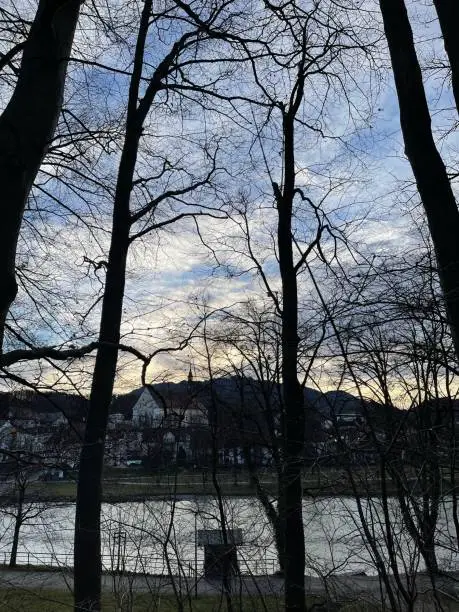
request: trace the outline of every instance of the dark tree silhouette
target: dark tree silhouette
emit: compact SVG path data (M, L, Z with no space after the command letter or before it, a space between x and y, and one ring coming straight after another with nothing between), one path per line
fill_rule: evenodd
M434 4L436 9L442 32L444 42L445 50L448 56L451 70L452 86L458 112L459 112L459 39L457 35L457 31L459 26L459 3L454 0L434 0Z
M459 239L459 212L445 165L434 141L431 126L431 120L420 67L415 48L412 30L404 0L380 0L380 6L393 69L400 111L400 120L405 146L405 151L411 166L424 207L438 264L438 271L443 291L457 357L459 358ZM451 45L449 28L442 18L442 27L449 32L444 41L451 59L454 77L456 80L457 68L455 50L457 44ZM446 16L446 11L443 7L441 14Z
M192 192L208 185L215 171L215 157L208 149L203 152L209 163L199 178L188 172L176 188L166 189L156 196L137 206L130 201L135 185L159 179L172 171L169 160L165 160L158 176L148 179L137 179L135 174L145 121L158 94L167 88L167 79L177 74L181 54L201 42L203 27L198 25L177 33L176 38L148 78L144 76L144 70L148 70L147 47L153 22L162 15L152 15L152 0L146 0L143 5L138 28L129 88L125 129L113 205L112 225L99 332L99 343L95 361L85 433L80 459L76 507L74 551L75 584L75 610L100 609L101 585L101 548L100 517L102 494L102 477L106 431L116 372L120 339L128 250L133 241L151 232L187 217L194 217L204 213L199 206L187 206L186 198ZM181 207L180 211L173 209L170 215L160 213L160 205L168 201L177 201ZM220 15L217 7L207 19L208 27ZM208 208L205 214L212 214ZM144 87L145 79L149 83Z
M80 9L81 0L40 0L27 40L20 47L22 59L14 92L8 104L0 117L0 181L2 185L1 206L2 220L0 226L0 347L3 342L4 326L7 313L17 293L15 274L16 249L24 210L29 193L44 156L52 140L62 105L67 66ZM16 46L12 51L19 51Z

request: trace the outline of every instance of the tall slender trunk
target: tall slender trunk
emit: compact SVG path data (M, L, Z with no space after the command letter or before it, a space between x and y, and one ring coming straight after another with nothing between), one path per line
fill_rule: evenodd
M412 593L405 582L405 585L399 571L397 560L397 552L399 545L396 535L394 532L393 519L389 506L389 497L387 485L387 467L386 458L383 451L380 456L380 470L381 504L383 512L383 525L385 534L385 538L387 550L388 561L394 577L394 581L399 592L405 601L409 610L413 603Z
M266 393L262 386L264 401L263 410L271 438L271 445L273 458L277 474L277 509L274 501L263 486L261 482L257 468L252 458L250 444L244 443L243 448L243 452L244 460L248 470L250 482L254 489L257 497L268 519L272 529L276 548L280 571L283 575L285 571L285 545L284 541L285 537L285 529L284 524L285 514L283 510L283 496L281 484L282 478L282 464L280 456L280 442L276 433L272 403L271 391ZM239 419L238 426L240 431L244 431L244 420L242 415L246 412L246 407L243 381L241 379L240 390L241 409L239 412Z
M100 514L101 510L104 449L110 403L112 398L118 355L126 270L126 260L130 242L129 237L131 224L130 199L143 121L150 105L143 99L142 111L138 109L139 87L142 72L145 44L148 31L152 0L146 0L143 7L135 51L133 71L130 85L124 142L120 161L115 195L111 239L99 334L99 347L96 357L85 434L80 458L79 477L77 490L74 547L74 587L75 611L100 610L102 561L101 554Z
M410 163L425 210L436 255L441 283L456 354L459 358L459 215L456 201L450 184L445 166L433 139L430 116L420 68L414 44L413 35L404 0L379 0L392 63L400 110L400 121L405 144L405 151ZM445 1L439 0L439 4Z
M278 494L277 515L277 519L274 525L275 540L278 553L280 571L285 576L286 563L285 558L286 554L285 549L286 526L285 525L286 519L285 502L285 498L282 492L282 473L279 469L277 472L278 476Z
M223 552L224 557L222 560L222 587L226 602L226 608L228 612L233 612L234 608L232 594L232 590L231 579L235 569L231 567L231 557L228 556L228 542L227 524L222 493L217 473L218 463L218 446L220 430L220 425L218 419L218 409L215 394L211 364L210 355L207 345L207 340L205 339L206 352L210 386L210 421L212 441L211 452L211 461L212 459L211 472L212 482L215 490L217 501L220 526L222 534Z
M85 434L80 459L76 506L74 553L75 581L75 610L100 610L101 580L100 519L104 449L108 417L116 372L124 293L127 255L129 246L130 214L129 205L141 127L132 117L128 116L126 127L125 141L120 162L115 198L111 239L101 317L99 336L100 345L96 357Z
M456 0L434 0L434 2L443 36L445 49L449 59L451 71L452 83L452 87L457 109L459 114L459 39L458 35L459 23L459 2Z
M19 538L20 530L22 526L24 520L23 511L25 496L25 487L20 485L19 486L16 512L14 528L12 547L10 555L9 567L16 567L17 561L17 554L19 542Z
M24 49L16 87L10 100L0 118L0 183L2 187L0 198L1 215L0 232L0 351L2 346L6 316L17 292L15 273L16 251L25 205L34 180L54 134L62 104L68 60L70 54L79 13L80 0L40 0Z
M450 417L449 422L450 428L449 449L449 459L448 474L450 482L450 491L452 507L451 510L453 521L455 529L456 547L459 548L459 508L458 497L459 489L456 478L457 470L457 446L456 417L453 405L450 405Z
M285 529L284 524L285 514L282 507L283 495L280 485L282 478L282 473L281 469L277 469L278 479L278 502L277 509L261 482L258 472L252 461L250 454L250 447L243 447L244 459L249 472L250 484L254 487L256 495L267 517L272 528L280 570L284 575L285 567L284 557L285 555L285 546L284 542L285 536Z
M118 192L127 191L115 204L111 247L108 262L106 282L102 310L99 337L100 346L97 352L84 439L80 459L76 506L74 552L74 581L75 607L77 611L100 609L101 582L100 517L102 492L102 480L104 449L109 409L112 397L117 361L125 280L126 260L129 242L129 195L130 181L122 185L121 177L127 174L120 169Z
M287 611L305 611L304 573L305 569L305 554L304 531L302 515L302 474L305 420L303 395L297 374L298 348L298 309L297 278L293 255L292 232L292 219L295 181L294 158L294 113L287 112L283 118L284 150L284 182L282 194L277 196L279 265L282 285L282 371L284 410L284 463L281 481L281 487L285 517L285 602Z

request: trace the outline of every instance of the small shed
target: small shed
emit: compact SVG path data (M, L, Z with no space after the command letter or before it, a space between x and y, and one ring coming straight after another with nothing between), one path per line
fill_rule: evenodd
M208 578L227 578L239 574L239 569L237 555L237 546L243 544L243 535L241 529L225 529L226 540L222 529L204 529L196 531L196 545L204 547L204 575Z

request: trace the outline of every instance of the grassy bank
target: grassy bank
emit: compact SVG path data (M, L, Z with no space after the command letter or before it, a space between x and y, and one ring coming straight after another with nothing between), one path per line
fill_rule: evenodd
M118 502L179 496L211 496L216 493L209 474L181 471L176 474L170 473L147 474L142 470L118 470L111 468L106 471L103 487L104 502ZM325 468L318 470L307 470L303 478L303 491L305 497L342 496L353 496L354 492L345 472L334 468ZM58 482L33 482L28 486L26 494L28 499L40 499L46 501L74 502L76 495L76 483L72 481L60 481ZM255 492L245 472L236 473L224 472L217 476L223 495L228 496L252 496ZM379 496L381 489L379 476L375 470L355 470L353 476L360 496ZM266 472L260 476L263 486L268 493L275 496L277 491L276 476L272 473ZM397 494L395 485L388 478L386 488L389 495ZM416 482L413 477L412 490L415 490Z
M26 612L67 612L73 608L73 598L71 593L55 590L0 589L0 609L6 611L28 610ZM132 601L128 603L127 594L125 593L117 597L112 594L104 594L102 604L102 611L128 610L132 612L171 612L178 610L177 601L173 596L165 596L157 597L151 593L133 594ZM283 608L283 603L281 599L273 596L245 596L234 595L233 607L239 612L280 612ZM190 597L183 600L184 608L190 612L225 612L227 608L224 598L215 596L205 596L197 599ZM378 612L379 608L363 603L351 602L341 608L342 612ZM308 597L307 602L309 608L324 601L320 598Z

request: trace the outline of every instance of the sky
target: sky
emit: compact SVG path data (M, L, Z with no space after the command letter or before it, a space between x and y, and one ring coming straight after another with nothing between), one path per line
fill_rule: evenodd
M162 177L138 185L132 197L132 210L167 189L183 186L207 173L210 155L215 154L217 167L213 186L196 191L184 200L166 202L157 215L162 219L184 210L218 209L220 217L230 212L229 218L199 218L199 237L194 222L189 219L142 238L130 249L122 331L123 340L148 354L163 345L174 346L192 327L203 311L236 307L249 299L265 302L266 290L248 257L241 206L247 215L252 247L275 291L280 289L273 239L276 221L271 181L281 181L281 122L279 110L266 111L267 96L286 102L295 77L295 69L285 69L265 56L256 58L256 80L251 66L241 61L241 46L206 42L186 53L184 70L169 79L177 89L159 94L147 119L137 165L137 177L143 179L157 175L165 163L166 172ZM110 236L111 212L125 118L128 83L134 44L133 26L139 18L136 2L113 4L108 27L100 28L85 8L76 39L58 134L39 174L19 245L20 295L12 310L10 322L36 344L81 344L97 336L105 268L96 265L107 258ZM404 157L396 97L375 2L361 0L361 10L352 17L353 31L372 44L370 57L354 49L329 65L331 88L320 75L312 74L307 80L296 133L296 182L349 240L349 247L338 250L341 264L352 268L356 258L398 253L417 248L422 243L411 217L420 209L408 163ZM453 166L459 149L448 76L440 64L445 58L437 24L425 3L412 0L409 5L439 148L447 164ZM294 48L287 34L279 36L279 24L267 20L261 3L244 4L254 20L236 18L234 28L253 38L252 50L262 55L264 49L256 39L265 36L280 55ZM170 20L173 2L168 3L169 13L151 26L144 68L145 83L180 30L191 27L183 21ZM72 382L87 393L93 363L92 358L57 372L48 365L18 370L32 380L64 387ZM198 341L179 355L157 357L149 371L150 378L184 379L191 362L199 375L202 370L202 346ZM123 355L115 389L119 392L140 386L139 364ZM315 234L315 222L310 207L298 207L295 226L299 242L306 246ZM99 136L75 143L66 136L67 124L74 126L81 122ZM319 52L327 29L312 25L309 34L311 53ZM217 95L207 97L183 89L193 78ZM299 289L307 296L311 291L311 281L303 274ZM8 97L8 88L2 81L0 92L2 108ZM324 243L324 252L332 252L333 242ZM321 274L317 258L311 264ZM229 61L216 63L222 55ZM116 73L101 66L116 67Z

